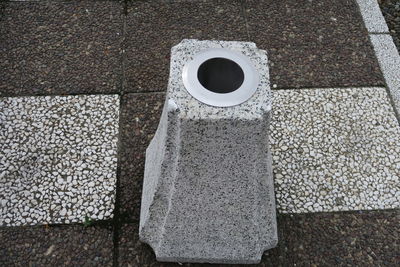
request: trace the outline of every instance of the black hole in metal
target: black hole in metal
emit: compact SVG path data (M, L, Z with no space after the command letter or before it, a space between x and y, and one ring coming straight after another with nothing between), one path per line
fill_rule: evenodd
M238 89L242 84L244 80L244 73L240 66L235 62L231 60L224 58L211 58L201 64L198 70L197 76L199 81L203 87L213 92L218 93L229 93L234 91Z

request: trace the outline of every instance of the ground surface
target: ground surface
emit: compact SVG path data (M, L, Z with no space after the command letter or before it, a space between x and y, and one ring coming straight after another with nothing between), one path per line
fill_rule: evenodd
M389 28L391 36L392 36L397 47L399 51L400 49L400 1L398 0L379 0L381 9Z
M285 211L281 205L278 217L280 245L264 254L261 266L398 266L400 245L399 212L398 166L399 162L398 143L399 128L389 99L385 93L386 80L382 74L356 2L352 0L312 1L239 0L235 1L156 0L123 2L115 1L16 1L0 3L0 97L103 94L119 96L119 119L119 133L117 179L114 218L93 223L43 226L0 227L0 262L5 266L39 265L108 266L180 266L176 264L161 264L156 262L152 249L138 241L138 228L145 150L156 129L162 109L168 78L170 48L185 38L251 41L269 52L271 83L282 106L288 106L293 111L282 115L293 123L293 141L286 145L293 153L283 151L276 154L275 165L283 169L281 157L288 160L296 153L305 153L302 161L289 162L287 166L306 167L316 163L323 171L322 164L327 164L337 171L339 184L350 182L350 189L356 189L355 199L361 199L362 192L370 192L366 195L371 207L360 205L334 192L339 198L320 211L331 211L338 207L339 212L317 212L324 198L312 198L311 213L299 214L287 214L282 212L305 212L293 208L302 205L289 198ZM303 131L310 131L312 137L321 138L321 128L329 133L315 144L330 143L329 136L348 137L343 159L334 160L340 151L330 151L301 139ZM391 33L398 45L398 23L399 1L388 1L380 3ZM371 166L353 168L361 175L353 183L338 171L355 163L364 163L364 153L376 152L375 156L367 157ZM330 103L340 103L332 109L335 113L325 119L323 128L306 126L315 124L322 109L331 107ZM283 199L288 187L295 195L304 192L297 184L280 189L277 183L277 197ZM344 188L334 182L329 190L311 188L317 196ZM276 173L275 181L290 182L290 174ZM305 141L308 152L296 145L296 140ZM318 159L320 153L331 157L328 161ZM357 132L343 130L354 125ZM357 95L350 102L345 94ZM357 145L365 143L371 145L357 149ZM365 110L366 114L358 114L359 109ZM317 185L330 185L320 181ZM22 119L15 116L16 123ZM0 98L2 103L9 98Z

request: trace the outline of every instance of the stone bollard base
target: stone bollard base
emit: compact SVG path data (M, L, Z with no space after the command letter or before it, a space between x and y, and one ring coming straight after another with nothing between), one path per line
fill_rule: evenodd
M278 241L270 150L268 137L271 105L271 96L266 52L256 49L255 43L184 40L172 49L171 72L166 100L158 129L146 152L145 172L140 220L140 240L152 246L158 261L183 262L248 264L260 262L263 252L268 249L275 247ZM241 104L229 107L213 107L200 102L190 95L183 85L182 76L183 67L199 52L209 48L222 48L240 53L248 57L259 73L258 88L249 100Z

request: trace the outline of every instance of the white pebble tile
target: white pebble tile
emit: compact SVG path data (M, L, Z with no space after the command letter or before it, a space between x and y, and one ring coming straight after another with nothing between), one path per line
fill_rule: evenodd
M96 218L98 214L89 211L101 205L111 215L114 207L116 176L117 165L116 160L111 161L104 158L117 158L118 123L119 111L119 97L115 95L95 95L93 96L56 96L34 97L14 97L0 98L0 198L1 202L0 213L0 225L24 225L61 223L74 222L84 222L85 216ZM105 185L112 188L106 190ZM93 195L100 196L96 200Z
M271 127L272 133L271 142L277 203L279 211L285 213L382 209L399 208L400 176L400 128L384 88L337 88L329 89L275 90Z

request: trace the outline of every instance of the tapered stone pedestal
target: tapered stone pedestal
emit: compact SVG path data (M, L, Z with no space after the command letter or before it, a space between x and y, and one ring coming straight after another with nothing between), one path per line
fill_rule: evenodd
M277 245L277 230L269 137L269 127L271 104L271 94L269 83L268 59L265 51L257 49L254 43L210 41L184 40L172 49L170 79L164 108L157 131L146 152L145 172L140 220L140 240L152 246L158 261L229 263L258 263L264 251ZM252 84L246 80L252 75L257 78L256 88L240 88L236 90L250 90L254 92L247 101L233 106L218 107L202 103L190 94L184 85L182 74L186 65L200 53L211 48L223 48L246 57L253 66L256 73L248 74L244 69L244 80L242 84ZM224 94L228 100L232 92ZM212 83L204 83L208 86Z

